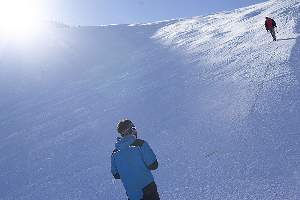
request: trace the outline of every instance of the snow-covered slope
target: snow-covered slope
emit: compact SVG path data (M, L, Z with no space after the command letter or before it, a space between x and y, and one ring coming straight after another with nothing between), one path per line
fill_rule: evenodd
M162 199L300 199L300 192L300 63L300 34L299 0L271 1L240 9L206 16L147 24L88 27L46 26L46 33L26 42L0 40L0 200L21 199L127 199L120 181L113 181L110 172L110 156L116 136L115 126L120 118L128 117L134 121L141 137L149 142L157 154L160 166L154 174ZM274 42L264 28L265 15L274 18L278 25L278 41Z

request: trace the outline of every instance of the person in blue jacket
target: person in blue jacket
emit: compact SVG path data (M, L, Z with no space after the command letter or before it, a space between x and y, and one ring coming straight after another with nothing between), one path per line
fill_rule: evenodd
M126 119L119 122L117 126L117 130L120 134L122 136L118 138L111 156L111 172L115 179L121 179L127 194L129 200L159 200L160 198L158 193L156 184L152 175L151 170L155 170L158 168L158 164L156 156L151 148L147 142L143 140L137 138L137 132L136 128L130 120Z

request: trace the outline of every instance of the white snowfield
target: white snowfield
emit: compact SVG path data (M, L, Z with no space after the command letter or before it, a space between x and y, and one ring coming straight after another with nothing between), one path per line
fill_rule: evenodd
M158 171L153 172L162 200L186 199L241 200L270 200L281 199L296 200L300 199L300 15L300 0L272 0L267 2L235 10L206 16L144 24L116 25L93 27L73 27L52 23L45 25L44 32L32 39L23 42L1 37L0 42L0 200L77 200L104 200L127 199L121 182L113 179L110 173L110 157L117 136L116 125L119 119L127 117L134 121L138 131L138 137L147 141L157 155L159 163ZM266 15L273 18L278 26L277 41L273 42L270 34L263 28Z

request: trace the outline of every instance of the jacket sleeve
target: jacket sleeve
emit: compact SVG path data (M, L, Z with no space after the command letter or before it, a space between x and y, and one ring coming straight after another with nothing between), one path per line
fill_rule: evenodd
M272 25L275 27L277 27L275 20L272 20Z
M112 174L115 179L120 179L120 176L117 169L114 156L114 151L111 156L111 172Z
M268 30L267 25L267 21L265 21L265 26L266 30Z
M144 141L143 145L141 146L141 150L143 158L143 159L145 163L148 168L148 169L153 170L157 169L158 168L158 164L156 156L148 143Z

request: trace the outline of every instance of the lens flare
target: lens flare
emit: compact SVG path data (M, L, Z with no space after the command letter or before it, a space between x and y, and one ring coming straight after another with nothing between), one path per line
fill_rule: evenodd
M39 11L36 0L0 0L0 33L11 37L20 36L24 36L24 38L31 34L35 32L38 24L38 17Z

